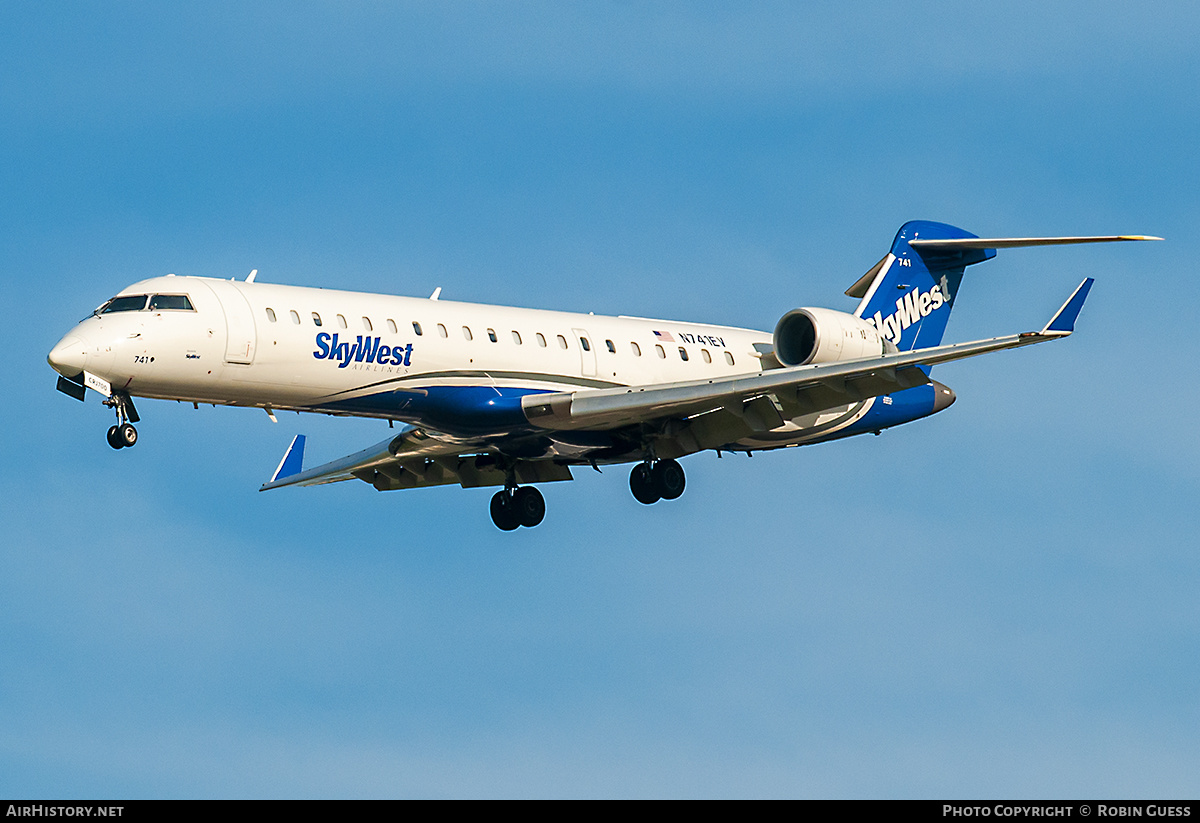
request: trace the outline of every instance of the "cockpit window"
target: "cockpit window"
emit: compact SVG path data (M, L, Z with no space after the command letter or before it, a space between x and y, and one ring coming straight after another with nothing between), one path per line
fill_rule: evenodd
M152 310L194 310L189 298L185 295L155 294L151 299L149 307Z
M95 311L96 315L120 312L139 311L148 309L152 311L173 310L195 311L188 296L180 294L156 294L151 296L145 295L129 295L114 297Z
M141 310L145 307L147 299L147 295L128 295L115 297L110 300L99 308L96 312L98 314L105 314L109 313Z

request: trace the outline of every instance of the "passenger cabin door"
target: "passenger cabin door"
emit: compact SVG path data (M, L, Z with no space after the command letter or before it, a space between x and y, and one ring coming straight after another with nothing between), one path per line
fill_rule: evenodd
M597 373L597 364L595 346L590 336L586 330L576 328L571 330L580 348L581 360L581 375L595 377Z
M256 346L256 332L252 310L244 294L233 282L219 281L209 281L205 283L214 291L224 311L227 335L225 358L225 362L233 364L249 364L253 362Z

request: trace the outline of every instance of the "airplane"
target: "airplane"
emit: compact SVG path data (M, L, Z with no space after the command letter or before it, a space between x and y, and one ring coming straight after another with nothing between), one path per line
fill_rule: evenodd
M985 239L948 224L912 220L900 228L888 253L844 293L860 302L853 312L806 307L785 312L771 333L702 323L515 308L440 300L440 288L426 299L258 283L255 270L243 281L168 275L128 285L67 333L47 355L60 391L80 400L93 388L117 416L106 437L115 450L137 443L135 397L264 409L274 421L276 409L381 419L400 429L378 444L315 468L303 468L304 435L296 435L264 490L359 479L382 491L445 485L500 488L490 500L491 519L504 532L540 524L546 512L545 500L535 484L571 480L574 468L631 463L631 494L644 505L679 498L686 485L680 458L706 450L752 453L873 433L943 411L956 400L955 392L929 375L938 364L1070 336L1094 280L1087 277L1041 330L951 345L940 343L966 268L1009 248L1162 239L1139 235Z

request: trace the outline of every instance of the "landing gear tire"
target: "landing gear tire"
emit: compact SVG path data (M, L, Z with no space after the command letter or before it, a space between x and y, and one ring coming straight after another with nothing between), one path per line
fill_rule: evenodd
M140 419L129 395L121 393L114 393L104 401L104 405L114 409L117 416L117 423L107 431L107 441L112 448L117 449L134 446L138 439L138 433L132 424Z
M653 479L655 488L664 500L674 500L683 494L685 487L685 474L679 463L674 460L669 459L659 461L653 468Z
M137 443L138 435L136 428L131 423L125 423L117 427L117 438L123 447L132 447Z
M546 505L542 494L534 487L528 486L512 489L506 489L499 491L492 497L490 505L490 514L495 525L502 530L511 531L521 526L532 527L539 525L545 517Z
M535 487L527 486L516 489L513 494L511 504L514 509L520 525L527 527L534 527L541 523L545 516L546 506L542 495Z
M657 461L653 464L641 463L633 468L630 475L630 488L635 499L646 505L652 504L660 500L673 500L682 495L685 487L685 474L679 463L674 460L669 459Z
M632 494L638 502L648 505L655 503L662 497L656 486L653 471L649 464L641 463L634 467L630 475L630 486Z
M495 526L504 531L511 531L516 529L521 525L517 508L513 501L513 497L508 490L501 490L492 497L490 505L490 513Z

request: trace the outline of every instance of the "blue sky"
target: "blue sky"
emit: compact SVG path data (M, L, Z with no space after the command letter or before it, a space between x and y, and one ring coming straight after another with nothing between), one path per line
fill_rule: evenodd
M1200 185L1195 4L995 3L637 4L237 4L4 4L0 9L0 280L6 313L0 600L0 795L37 797L526 796L1110 797L1195 796L1200 789L1200 631L1194 318L1200 305L1193 263ZM380 494L363 484L257 493L295 432L309 434L309 460L330 459L381 439L380 423L190 407L143 400L139 447L114 454L103 440L110 412L57 394L44 354L81 316L129 282L169 272L363 290L548 308L682 318L767 329L796 305L854 308L841 293L886 251L898 226L911 217L947 221L982 235L1153 233L1167 243L1009 251L970 271L946 337L959 341L1038 328L1085 275L1098 280L1071 340L937 368L960 399L947 413L873 437L754 457L688 457L688 493L673 505L637 505L619 467L545 488L550 513L540 528L502 535L487 519L487 490L442 489Z

